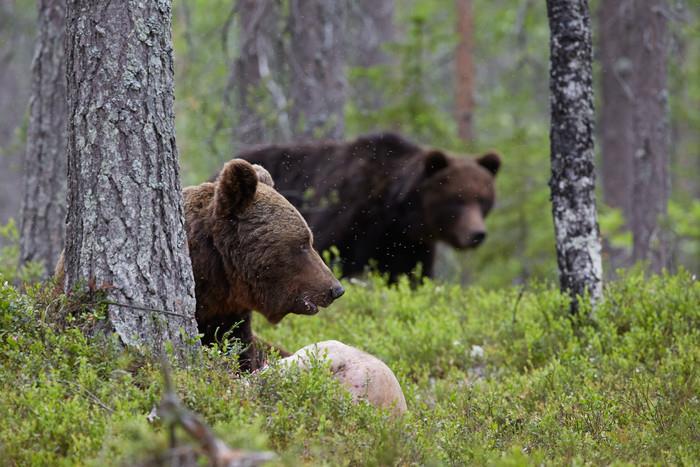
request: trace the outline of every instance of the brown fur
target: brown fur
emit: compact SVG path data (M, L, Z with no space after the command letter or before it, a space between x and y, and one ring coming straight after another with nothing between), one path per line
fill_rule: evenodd
M241 359L243 369L256 369L260 363L251 328L251 310L257 310L273 323L277 323L288 313L315 314L319 307L327 306L344 291L312 246L312 235L304 219L294 207L265 181L271 182L246 161L235 159L226 164L216 181L184 189L186 221L188 241L196 285L197 309L196 318L205 343L213 341L218 330L219 335L235 325L233 335L250 346Z
M315 236L317 248L322 251L334 245L339 248L344 274L351 275L362 271L373 259L381 271L388 272L392 281L400 274L410 273L421 262L423 274L432 276L436 241L443 241L459 249L478 246L486 236L484 219L491 209L495 199L494 178L500 168L500 157L493 152L474 159L450 156L439 150L422 148L395 134L388 133L362 137L354 141L288 145L264 146L242 153L240 157L263 166L270 171L278 189L297 206L308 221Z

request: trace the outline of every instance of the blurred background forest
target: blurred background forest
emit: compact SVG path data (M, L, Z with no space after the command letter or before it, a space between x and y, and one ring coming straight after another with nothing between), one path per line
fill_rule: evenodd
M327 2L348 5L341 11L325 10L325 21L337 27L326 68L342 86L337 96L319 89L318 93L343 110L338 117L319 116L319 122L299 118L297 108L321 97L291 96L285 90L295 78L294 63L304 51L289 47L288 36L318 20L309 14L292 23L296 1L175 0L173 21L176 75L176 126L183 186L203 182L239 151L253 143L291 141L297 139L331 137L348 139L360 134L388 129L396 130L419 143L466 155L493 148L503 155L503 169L497 178L498 203L488 220L489 239L480 249L462 253L445 248L440 253L438 277L493 288L535 280L554 280L557 274L548 184L549 176L548 28L545 2L530 0L468 0L468 23L459 22L465 2L427 0ZM670 253L664 265L673 270L683 267L696 274L700 268L700 4L696 0L672 1L664 14L668 20L668 90L670 141L669 167L670 191L667 213L659 222ZM36 3L30 0L0 0L0 210L5 260L15 252L16 230L10 221L18 218L21 199L21 172L26 143L31 66L36 30ZM617 41L626 34L624 27L607 35L600 34L607 16L601 1L592 1L596 87L599 222L604 240L606 276L611 274L611 266L629 266L633 240L622 210L603 188L606 176L601 151L602 128L611 129L614 122L601 125L602 41ZM465 92L465 80L458 78L461 60L473 63L473 76L467 78ZM463 104L470 108L467 125L458 120ZM474 47L462 50L465 33ZM249 67L252 58L258 61L251 77ZM618 62L615 69L624 72L625 62ZM463 94L473 94L473 108Z

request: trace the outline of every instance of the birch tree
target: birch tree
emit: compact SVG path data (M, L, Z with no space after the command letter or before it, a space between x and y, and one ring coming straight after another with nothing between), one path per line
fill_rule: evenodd
M68 0L66 44L68 105L68 208L65 257L65 284L68 291L82 284L100 290L108 302L108 323L126 344L156 349L169 340L181 349L196 334L194 284L185 231L174 126L173 103L173 66L170 1L134 2L123 0Z
M593 132L592 45L589 12L587 0L546 0L550 31L550 97L551 127L550 134L551 156L551 174L550 185L561 290L572 296L571 311L575 313L579 308L578 298L588 294L593 304L600 299L602 292L602 276L601 249L594 193L595 186Z
M66 156L65 151L66 139L67 105L64 48L66 0L38 0L38 35L32 71L32 91L23 178L23 199L21 211L20 242L20 264L35 261L43 263L46 274L51 274L63 246L66 209Z

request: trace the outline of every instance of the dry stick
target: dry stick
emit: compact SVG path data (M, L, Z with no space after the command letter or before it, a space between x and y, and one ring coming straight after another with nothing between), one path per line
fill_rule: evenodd
M170 365L164 353L161 354L162 370L165 387L165 392L158 411L170 424L171 446L174 446L174 434L175 424L179 423L189 435L199 442L214 467L256 466L276 458L275 454L271 452L249 452L241 450L234 450L230 448L221 440L217 438L206 424L198 415L183 407L175 391L172 379Z
M91 400L102 408L110 413L114 413L114 409L108 406L98 398L95 394L83 387L79 384L75 382L61 379L54 380L59 383L65 384L69 386L74 386L80 391L88 395Z

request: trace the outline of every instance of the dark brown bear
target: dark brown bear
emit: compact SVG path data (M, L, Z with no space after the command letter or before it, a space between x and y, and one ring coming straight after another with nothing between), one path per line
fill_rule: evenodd
M450 156L437 149L425 149L394 133L365 136L350 142L330 142L301 145L276 145L255 148L240 155L244 160L263 165L273 176L278 190L300 209L314 233L316 247L322 251L334 245L339 248L343 274L350 275L360 272L374 260L380 271L389 273L392 282L398 275L410 273L421 262L423 275L432 276L436 241L440 240L460 249L476 247L485 240L486 234L484 219L491 209L495 200L494 178L501 164L498 154L488 153L475 159Z
M257 369L261 363L251 327L251 310L257 310L273 323L278 323L287 313L315 314L319 307L326 307L345 291L313 248L313 237L306 222L293 206L270 186L271 180L267 172L238 158L226 163L217 180L184 189L187 235L196 286L196 318L205 343L213 341L217 331L219 336L236 324L232 335L249 346L240 359L242 370Z

